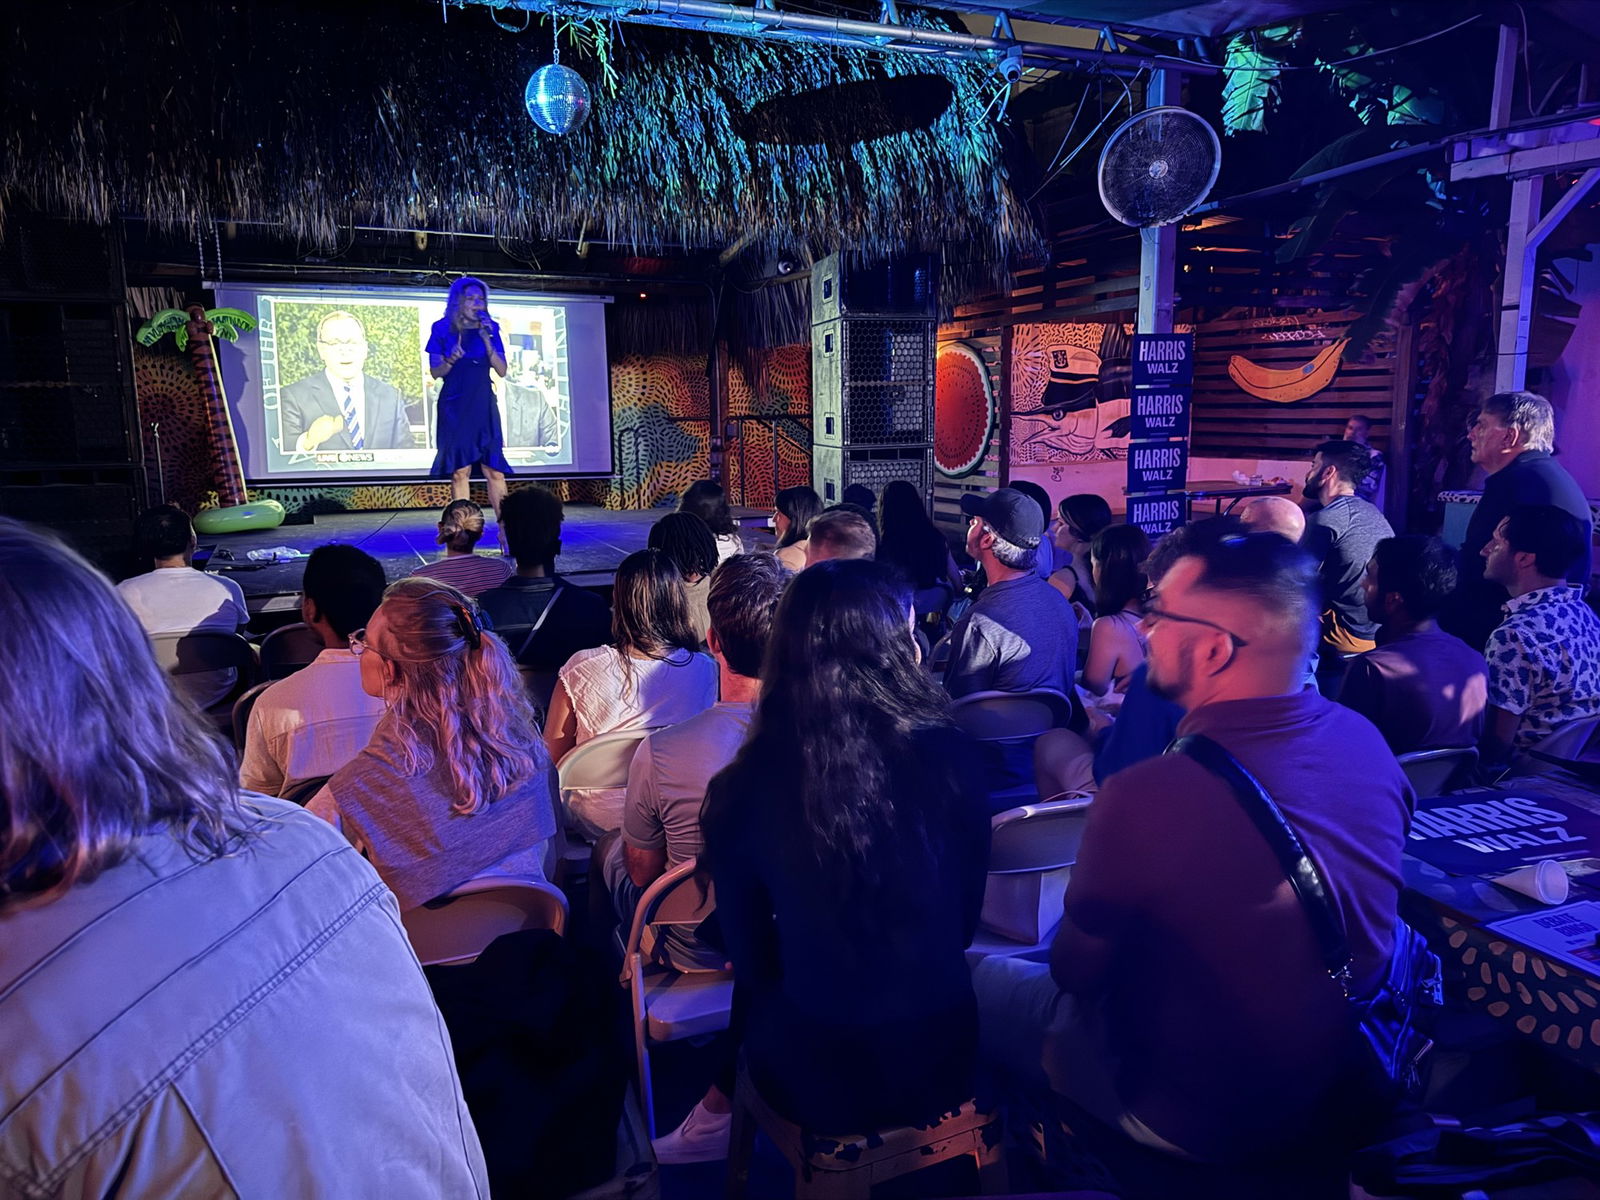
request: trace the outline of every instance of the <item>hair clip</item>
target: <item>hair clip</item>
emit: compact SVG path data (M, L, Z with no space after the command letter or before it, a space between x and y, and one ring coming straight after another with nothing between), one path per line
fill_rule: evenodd
M475 650L481 647L482 641L482 630L473 612L467 605L453 601L451 606L456 616L458 625L462 635L467 641L471 649Z

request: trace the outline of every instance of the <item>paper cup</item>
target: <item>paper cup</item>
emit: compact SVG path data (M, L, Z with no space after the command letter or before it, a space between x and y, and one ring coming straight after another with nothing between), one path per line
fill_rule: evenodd
M1566 902L1569 891L1569 879L1564 870L1554 861L1544 860L1493 879L1496 884L1549 905L1558 905Z

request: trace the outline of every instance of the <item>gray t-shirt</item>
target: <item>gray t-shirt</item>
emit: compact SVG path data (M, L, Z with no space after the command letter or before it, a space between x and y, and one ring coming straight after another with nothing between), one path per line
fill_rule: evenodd
M1076 666L1078 627L1071 605L1058 590L1033 573L988 586L951 634L951 653L944 683L952 698L987 690L1018 692L1049 688L1070 695Z
M1368 614L1361 586L1361 581L1377 543L1394 535L1391 525L1374 505L1353 495L1338 497L1307 517L1307 525L1301 544L1318 560L1324 609L1333 608L1349 632L1368 639L1375 638L1377 625Z
M709 780L731 762L748 733L754 707L750 703L722 702L674 726L652 732L639 745L630 768L622 830L625 843L639 850L666 850L668 868L699 856L704 844L699 818Z

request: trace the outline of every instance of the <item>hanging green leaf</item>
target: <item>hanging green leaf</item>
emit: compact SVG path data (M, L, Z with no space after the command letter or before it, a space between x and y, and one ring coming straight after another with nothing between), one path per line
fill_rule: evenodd
M1292 48L1299 38L1299 24L1287 24L1240 32L1230 39L1223 68L1225 79L1222 108L1223 127L1226 134L1264 131L1267 115L1276 110L1281 100L1280 78L1284 52Z

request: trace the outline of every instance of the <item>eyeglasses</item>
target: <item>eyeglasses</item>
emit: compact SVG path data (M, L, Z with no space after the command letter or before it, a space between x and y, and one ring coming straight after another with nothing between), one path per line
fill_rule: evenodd
M1153 602L1158 596L1154 588L1146 590L1143 597L1144 620L1147 625L1153 625L1165 621L1203 626L1225 634L1231 641L1234 650L1246 647L1251 643L1222 625L1204 618L1173 613L1156 606Z
M369 648L366 638L366 628L364 627L351 633L347 640L351 653L358 658Z

